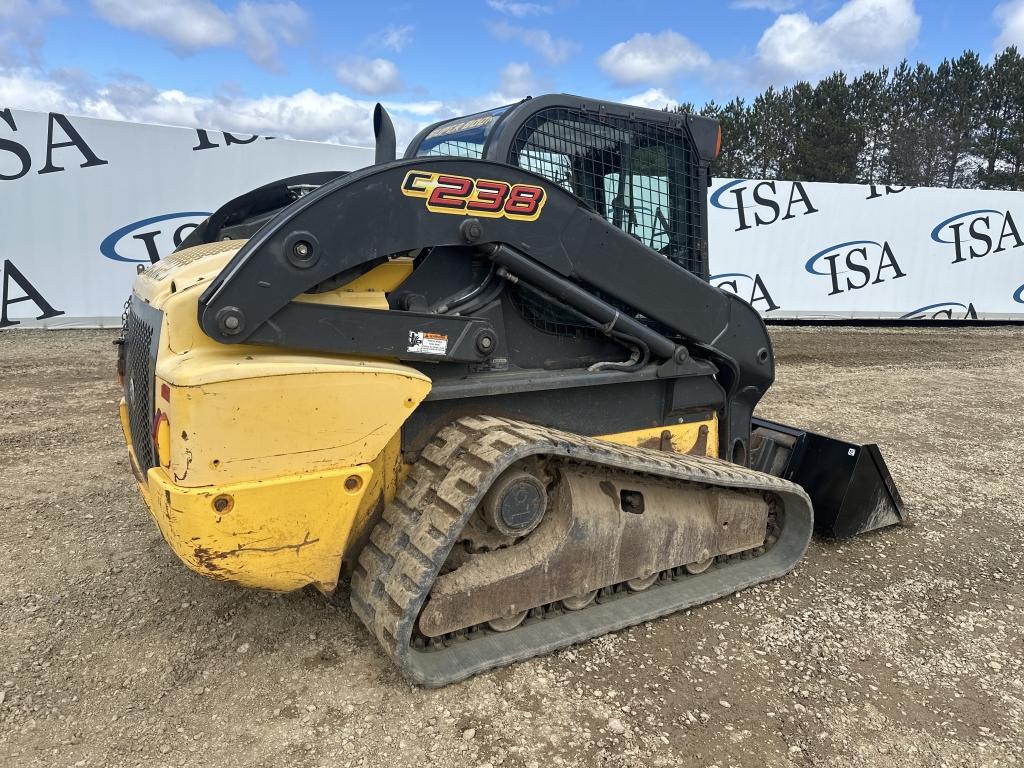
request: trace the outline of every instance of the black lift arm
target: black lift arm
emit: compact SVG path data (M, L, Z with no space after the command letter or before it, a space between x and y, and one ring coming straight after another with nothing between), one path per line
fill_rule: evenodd
M358 309L293 301L331 279L338 285L395 256L438 246L463 247L468 255L488 255L514 278L536 286L577 310L602 306L600 323L644 324L654 354L671 362L691 355L716 362L731 403L730 418L738 427L728 433L745 443L753 407L774 380L772 348L762 320L747 303L704 282L608 222L567 191L540 176L515 167L488 161L440 157L405 160L365 168L325 184L279 212L244 245L199 299L199 322L205 333L221 343L254 343L413 360L425 358L406 344L410 331L436 332L449 338L446 352L432 361L483 361L493 354L496 331L486 319L434 313ZM427 197L408 194L422 174L523 185L543 190L533 221L482 210L470 210L466 200L450 196L429 207Z

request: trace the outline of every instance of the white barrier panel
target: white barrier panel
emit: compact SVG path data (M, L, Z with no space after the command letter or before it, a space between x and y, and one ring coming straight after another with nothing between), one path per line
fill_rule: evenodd
M765 318L864 319L868 318L1024 320L1024 192L1019 192L717 179L709 193L709 243L712 283L748 299Z
M237 195L274 180L310 171L353 170L373 162L371 149L0 109L0 264L3 274L0 326L116 326L137 267L169 251L210 212ZM1024 319L1024 193L720 179L710 189L708 209L712 283L743 296L767 318L847 319L851 318Z
M371 149L13 110L0 109L0 264L3 270L1 327L40 325L55 327L117 325L138 266L172 250L206 216L232 198L271 181L306 172L357 169L373 162Z

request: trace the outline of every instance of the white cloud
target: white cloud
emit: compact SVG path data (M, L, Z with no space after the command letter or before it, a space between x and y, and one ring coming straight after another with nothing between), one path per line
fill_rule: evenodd
M706 69L712 62L708 53L687 38L671 30L666 30L658 34L638 33L627 41L618 43L601 55L599 62L601 68L615 80L623 84L646 83L664 83L683 72L691 72Z
M521 62L509 62L500 72L499 92L510 101L517 100L531 94L537 89L538 85L529 63Z
M0 0L0 64L16 64L27 60L34 61L42 41L44 28L51 17L64 14L68 11L60 0Z
M355 57L342 62L337 69L336 74L338 81L359 92L367 94L380 94L399 90L402 86L398 68L393 62L387 59L379 58L370 59L363 57Z
M295 94L215 102L204 109L201 116L203 123L216 126L229 125L242 132L288 136L299 138L369 146L373 144L372 117L374 102L354 99L338 93L321 93L308 88ZM399 136L410 138L424 121L419 119L430 114L425 108L436 110L442 105L411 104L408 111L402 103L390 103L386 106L392 114Z
M235 38L235 31L229 16L212 3L205 0L92 0L92 6L100 16L112 25L140 32L166 40L176 49L187 52L203 48L230 44Z
M400 26L390 25L376 35L378 42L385 47L398 52L402 51L411 41L414 28L412 25L404 25Z
M30 69L0 70L0 107L59 112L100 118L193 127L367 146L373 145L372 116L375 101L357 99L335 92L323 93L308 89L291 94L250 98L238 96L209 97L192 95L179 90L160 90L135 78L99 85L73 79L63 82L45 77ZM454 107L437 101L389 102L386 107L392 114L400 141L407 141L426 123L457 114ZM491 101L489 107L501 102Z
M492 34L500 40L517 40L522 44L535 50L548 61L553 64L560 64L565 62L578 47L576 43L566 38L555 38L547 31L542 29L519 27L501 21L489 26Z
M993 14L1000 27L1000 32L995 42L996 51L1000 51L1009 46L1013 45L1024 50L1024 0L1009 0L999 4L995 9Z
M54 82L36 77L27 71L16 71L9 74L0 73L0 109L11 107L39 111L58 110L68 103L62 86Z
M244 1L239 4L235 14L238 27L242 35L242 44L245 51L254 62L268 69L279 69L278 42L291 46L299 44L304 36L308 20L307 12L293 2L256 3Z
M920 26L920 18L915 12L913 0L847 0L837 11L821 23L814 22L805 13L783 14L762 34L757 47L757 57L762 73L776 79L816 78L837 69L855 72L889 63L903 55L916 40Z
M553 9L550 6L532 2L512 2L508 0L487 0L487 4L495 11L516 17L523 17L548 14L552 13Z
M793 9L797 4L796 0L733 0L731 7L736 9L747 10L764 10L776 13L780 13Z
M230 13L221 9L208 0L91 0L94 11L111 25L131 30L164 40L178 53L185 54L208 48L221 47L237 44L256 64L271 70L279 69L279 49L282 45L295 46L303 40L308 24L307 11L291 0L276 2L259 2L243 0Z
M76 70L51 71L45 74L37 67L6 68L0 64L0 110L7 107L136 122L153 123L365 146L373 145L372 114L376 99L352 97L338 92L322 92L307 88L298 92L250 97L234 92L222 92L212 96L192 94L178 89L159 89L137 77L126 75L101 83ZM539 87L532 69L526 62L510 62L501 69L495 87L489 92L445 102L437 100L387 100L385 104L393 118L400 145L412 138L421 128L436 121L515 102Z
M636 106L654 109L673 108L679 104L677 100L671 97L663 90L659 88L651 88L645 91L623 99L624 103Z

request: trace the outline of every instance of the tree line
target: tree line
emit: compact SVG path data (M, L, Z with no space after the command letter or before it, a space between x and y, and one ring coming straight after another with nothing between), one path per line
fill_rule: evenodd
M1024 58L1011 46L985 65L974 51L965 51L959 58L943 60L935 69L921 62L913 66L905 60L895 67L866 72L852 79L838 71L814 85L804 81L781 89L770 87L750 102L738 97L723 106L710 101L698 112L720 120L723 136L721 153L711 168L716 176L742 178L774 178L809 181L1024 190ZM685 103L675 109L693 113L694 105Z

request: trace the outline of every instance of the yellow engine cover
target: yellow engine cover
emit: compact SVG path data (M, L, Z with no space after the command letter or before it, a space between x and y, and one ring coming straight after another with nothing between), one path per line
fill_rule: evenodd
M131 445L126 406L122 401L121 418L143 499L167 542L188 567L211 577L274 590L292 590L310 583L327 592L335 587L345 550L380 499L392 495L397 475L398 435L402 425L431 389L430 379L413 368L392 362L312 353L290 353L257 346L220 344L208 338L197 325L197 298L243 243L236 241L210 244L174 254L138 276L133 299L162 311L153 392L157 424L157 466L142 474ZM410 268L401 262L384 265L339 290L308 299L342 304L386 308L385 292L402 280Z

